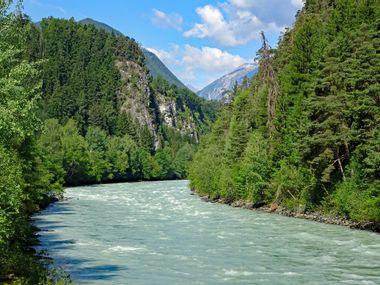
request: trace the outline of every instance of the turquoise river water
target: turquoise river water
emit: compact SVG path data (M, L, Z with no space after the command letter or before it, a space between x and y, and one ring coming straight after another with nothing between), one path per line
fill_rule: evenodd
M159 182L125 183L69 188L65 191L66 200L54 204L33 218L35 224L41 229L39 249L47 249L55 264L69 273L76 284L163 284L289 284L380 284L380 234L354 230L339 226L327 225L313 222L204 202L189 190L187 181L166 181Z

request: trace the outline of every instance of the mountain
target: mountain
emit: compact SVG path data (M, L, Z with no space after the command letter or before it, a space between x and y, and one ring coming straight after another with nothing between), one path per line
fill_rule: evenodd
M216 80L198 92L197 94L202 97L209 100L222 100L225 96L226 93L232 89L235 83L241 84L245 77L251 78L255 74L257 73L258 69L258 65L255 63L247 63L242 65L238 68L232 72Z
M170 83L175 85L179 88L187 88L165 65L155 54L144 48L142 48L143 53L146 59L146 64L152 77L156 78L160 77ZM94 20L90 18L86 18L78 22L81 24L88 25L93 25L98 28L114 34L118 36L125 36L121 32L104 23Z
M175 85L180 88L187 88L162 62L155 54L144 48L143 47L143 52L146 59L146 63L151 75L155 78L162 77L160 78L164 79L170 83Z
M145 63L145 58L140 45L133 38L121 37L90 25L83 25L71 20L49 18L42 21L39 28L29 37L34 40L29 42L28 49L30 56L43 55L42 78L42 100L40 104L39 116L46 121L47 128L53 130L61 130L63 137L68 132L76 135L70 139L83 142L83 147L79 152L82 157L94 157L91 151L98 150L104 168L98 168L94 160L85 161L77 168L64 165L67 174L61 178L67 185L77 185L85 183L150 179L172 179L185 177L189 158L202 134L208 130L209 124L215 116L214 102L209 102L187 89L181 89L159 77L152 79ZM129 163L119 168L116 158L122 157L119 151L123 154L128 153ZM42 138L43 144L49 145L51 141L50 133ZM108 159L106 149L113 152ZM101 147L95 141L103 141ZM158 167L149 167L154 164Z
M100 29L107 31L107 32L115 34L117 36L124 36L123 33L104 23L100 22L97 21L90 18L86 18L82 20L78 22L78 23L86 25L89 24L91 24L95 26Z

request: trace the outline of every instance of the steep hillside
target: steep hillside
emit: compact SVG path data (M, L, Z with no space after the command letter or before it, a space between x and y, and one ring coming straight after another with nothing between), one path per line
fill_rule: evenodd
M146 59L146 64L149 71L152 77L156 78L160 77L170 83L175 85L179 88L187 88L171 71L167 68L157 56L153 53L144 48L142 48L143 53ZM98 21L88 18L79 21L80 24L93 25L98 28L113 34L117 36L124 36L121 32L113 28L108 25Z
M284 34L277 50L271 49L263 34L263 45L259 52L260 70L248 87L239 88L232 103L226 106L213 127L212 133L203 142L190 171L191 184L199 193L228 202L240 200L254 207L270 204L272 212L286 208L297 214L318 211L358 222L361 227L380 231L380 34L380 2L369 0L306 0L303 10L298 13L295 25Z
M86 152L98 150L100 160L77 162L75 166L63 165L66 172L62 180L69 184L78 184L113 180L168 179L185 177L188 162L201 134L207 130L216 110L213 104L203 100L187 89L181 89L160 78L152 79L145 64L144 53L134 39L117 35L88 24L79 24L72 20L49 19L42 20L39 31L35 29L30 32L30 57L43 57L42 72L42 96L40 116L47 121L48 129L56 129L56 133L64 135L69 131L79 140L83 140L83 149L79 153L84 152L77 159L87 157ZM129 162L126 169L114 169L118 160L114 156L118 153L106 154L111 146L117 148L129 148ZM49 149L50 132L47 130L41 141L44 149ZM96 145L99 140L104 141L100 150ZM177 157L186 153L186 159Z
M250 79L257 73L258 69L258 65L254 63L246 63L238 68L232 72L216 80L201 90L197 92L198 95L208 100L222 100L229 96L228 95L233 89L235 84L241 85L244 79L245 78Z

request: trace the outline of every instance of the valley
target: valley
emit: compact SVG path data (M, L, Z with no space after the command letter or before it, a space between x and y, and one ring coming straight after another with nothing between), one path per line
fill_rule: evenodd
M202 5L192 2L166 3L110 1L110 6L99 0L84 8L84 2L24 1L0 0L0 236L0 284L26 285L115 284L374 284L380 283L378 270L380 215L380 3L372 0L241 1L227 0ZM341 224L369 231L361 231L324 223ZM292 219L282 215L312 220Z

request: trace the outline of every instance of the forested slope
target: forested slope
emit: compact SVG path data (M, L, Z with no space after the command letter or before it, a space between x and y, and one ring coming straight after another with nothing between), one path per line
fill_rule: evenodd
M251 202L255 208L266 204L275 209L279 206L294 209L299 212L320 210L357 221L380 222L380 21L380 2L373 0L307 0L303 9L297 15L295 24L283 34L277 49L271 49L263 37L264 44L258 55L261 69L248 88L238 90L232 103L226 106L212 128L212 133L202 140L200 148L191 167L190 178L192 187L201 194L229 202L239 200Z
M141 48L143 53L146 60L145 62L150 74L154 78L161 78L174 85L181 89L187 89L187 87L169 70L155 54L144 48ZM99 29L103 30L107 32L112 33L117 36L124 36L121 32L101 22L94 20L90 18L86 18L78 22L78 23L86 25L93 25Z
M39 29L35 29L30 35L30 56L43 59L42 68L42 99L40 103L40 117L47 121L44 132L39 141L42 150L48 150L43 157L43 165L62 165L61 169L54 173L70 185L105 181L117 181L151 179L169 179L185 177L187 165L199 137L207 128L214 111L213 105L202 100L186 89L180 89L160 79L151 79L145 64L145 57L138 44L132 39L115 35L94 26L79 24L72 20L62 20L50 18L42 21Z

